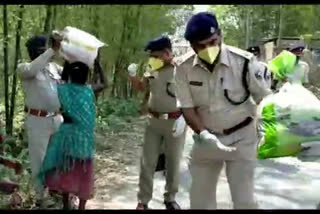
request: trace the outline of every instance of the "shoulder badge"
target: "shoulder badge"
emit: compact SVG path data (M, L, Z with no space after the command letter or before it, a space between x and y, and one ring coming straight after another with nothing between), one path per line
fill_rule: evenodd
M251 53L244 50L240 49L236 47L231 46L227 46L229 51L237 55L241 56L250 60L252 59L254 55Z

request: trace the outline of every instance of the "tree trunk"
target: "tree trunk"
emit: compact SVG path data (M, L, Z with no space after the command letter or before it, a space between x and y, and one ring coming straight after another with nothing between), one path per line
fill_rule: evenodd
M246 35L245 46L246 50L249 46L250 34L250 10L248 7L246 17Z
M276 52L279 52L279 48L281 47L281 39L282 35L283 19L283 6L281 5L279 5L279 20L278 35L277 49L278 51Z
M6 133L9 134L7 126L9 119L9 83L9 79L8 72L9 68L8 59L8 44L9 40L8 35L8 24L7 9L7 5L3 5L3 47L4 59L3 57L4 65L3 71L4 73L4 78L5 96L5 108L6 126Z
M127 22L128 6L124 6L124 14L122 18L123 22L121 37L120 41L122 41L122 45L119 48L119 52L115 65L115 69L113 78L112 95L115 96L116 96L122 93L121 92L121 90L117 89L118 83L122 84L121 83L121 81L118 81L118 73L122 71L123 70L123 66L121 66L123 61L122 59L124 54L124 52L123 50L126 43L125 38L126 40L127 28ZM115 95L116 90L117 91L120 92ZM120 76L119 78L121 78Z
M15 57L13 75L12 85L11 96L10 115L9 119L9 123L7 126L9 135L12 135L13 129L13 121L15 108L16 94L17 78L16 71L18 63L19 58L20 60L21 54L20 45L21 37L22 23L24 7L23 5L20 5L17 24L16 35L16 44Z
M56 27L57 13L57 6L53 6L53 12L52 21L51 28L53 31Z
M46 5L46 17L44 27L43 33L45 34L49 34L51 30L50 28L51 28L52 11L52 5Z

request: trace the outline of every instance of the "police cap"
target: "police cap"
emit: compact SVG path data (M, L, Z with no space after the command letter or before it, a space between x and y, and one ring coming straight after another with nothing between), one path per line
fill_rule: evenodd
M260 52L260 48L257 46L251 46L253 47L249 47L247 50L247 51L252 53L256 52Z
M26 46L29 50L29 48L33 49L44 48L46 46L47 38L48 40L47 36L41 35L36 35L38 36L34 36L27 41L26 44Z
M160 36L162 37L158 37L149 41L146 46L145 49L146 52L160 51L166 49L166 48L171 49L172 47L171 42L169 38L165 36Z
M208 38L219 31L219 25L216 18L215 14L207 12L202 12L198 13L193 16L192 17L187 24L186 30L184 35L185 39L189 41L191 43L200 41L204 40Z

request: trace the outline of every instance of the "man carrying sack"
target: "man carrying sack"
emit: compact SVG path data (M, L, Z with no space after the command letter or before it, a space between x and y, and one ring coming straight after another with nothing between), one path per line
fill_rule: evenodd
M44 188L35 178L39 171L46 152L46 150L50 137L56 128L62 121L61 116L56 116L60 106L57 94L56 84L58 83L61 78L62 67L50 61L57 54L60 48L60 40L52 40L52 44L50 48L46 50L47 36L33 36L26 44L31 61L19 64L17 70L17 72L21 78L22 82L22 85L25 95L26 129L27 129L29 151L32 176L34 180L34 186L36 194L36 206L43 208L53 205L55 202L48 200L44 200Z

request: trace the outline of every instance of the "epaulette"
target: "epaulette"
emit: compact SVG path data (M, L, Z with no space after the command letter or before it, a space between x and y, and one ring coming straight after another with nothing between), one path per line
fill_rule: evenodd
M243 57L250 60L255 56L253 54L247 51L231 46L227 46L229 51L235 54Z
M182 64L192 58L195 54L196 53L192 50L193 51L190 51L185 54L181 56L176 58L176 62L178 66Z

